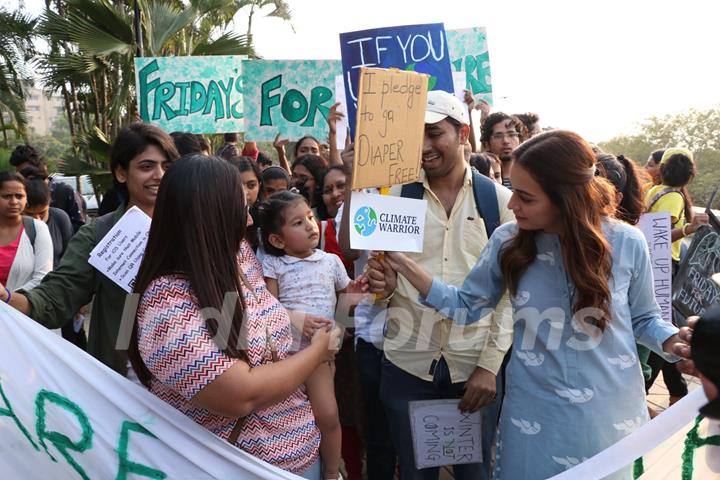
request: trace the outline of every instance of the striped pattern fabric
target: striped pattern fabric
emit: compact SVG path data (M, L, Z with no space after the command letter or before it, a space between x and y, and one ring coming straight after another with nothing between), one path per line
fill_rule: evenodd
M150 391L223 439L228 437L238 419L224 417L192 404L190 400L201 390L238 361L225 355L214 342L202 318L196 297L186 279L176 274L156 278L144 293L138 308L138 338L140 354L153 375ZM317 460L320 437L307 397L302 386L284 400L266 409L255 411L246 417L237 444L239 448L269 463L294 473L303 473ZM245 343L249 363L252 368L272 362L272 351L280 361L291 354L292 339L289 319L286 311L267 289L262 274L262 270L249 245L244 241L238 260L252 290L243 287L243 295L247 311Z

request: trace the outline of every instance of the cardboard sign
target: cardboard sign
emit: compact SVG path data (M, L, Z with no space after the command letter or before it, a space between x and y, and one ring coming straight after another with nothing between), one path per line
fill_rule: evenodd
M490 65L486 31L484 27L466 29L456 30L447 30L446 35L452 67L455 72L464 72L466 77L466 89L470 90L476 101L483 100L493 105Z
M670 214L666 212L642 214L637 225L643 233L648 245L653 274L653 278L655 299L661 308L663 319L668 322L672 322L672 271Z
M415 252L422 252L423 246L425 219L427 208L427 201L359 192L352 192L350 203L350 242L353 249L364 250Z
M330 109L335 102L335 77L341 74L341 63L337 60L254 60L243 62L243 73L245 129L245 138L257 141L272 141L278 133L292 140L296 140L306 135L312 135L322 142L328 135L327 117Z
M416 466L420 469L440 466L482 462L481 433L481 410L471 413L461 413L458 409L459 400L455 399L442 400L422 401L409 402L409 410Z
M691 245L687 253L683 259L674 280L673 289L673 305L683 316L701 315L711 306L720 303L720 286L712 280L712 276L720 271L720 232L709 226L702 226L694 233Z
M370 68L361 68L358 110L358 123L355 139L355 160L353 166L353 177L352 188L381 187L412 182L419 178L423 140L424 116L427 99L427 76L411 72Z
M88 262L100 272L128 292L132 292L135 281L144 253L150 229L151 218L137 207L131 207L90 253Z
M139 114L143 121L155 124L167 132L179 131L197 133L225 133L243 131L242 61L245 56L187 56L183 57L135 57L136 82Z
M346 96L348 103L348 117L352 135L355 135L356 116L359 86L359 69L365 67L396 68L402 70L415 71L429 75L429 90L443 90L453 94L453 86L450 62L443 23L434 24L388 27L340 34L340 42L343 74L345 81Z

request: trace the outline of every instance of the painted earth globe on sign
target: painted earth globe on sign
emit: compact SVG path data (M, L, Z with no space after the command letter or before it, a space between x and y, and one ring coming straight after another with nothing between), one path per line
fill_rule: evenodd
M359 235L366 236L371 235L375 230L377 226L377 217L376 213L371 207L363 206L356 212L354 220L354 226Z

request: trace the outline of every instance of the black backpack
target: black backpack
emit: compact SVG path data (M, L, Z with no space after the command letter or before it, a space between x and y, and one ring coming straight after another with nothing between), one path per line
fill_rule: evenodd
M484 222L488 239L500 224L500 215L495 182L483 175L473 168L472 173L473 193L477 211ZM422 199L424 195L424 187L421 181L402 185L401 193L401 197L416 199Z
M33 248L33 254L35 251L34 246L36 235L36 231L33 218L29 216L23 215L22 217L23 225L25 232L28 237Z

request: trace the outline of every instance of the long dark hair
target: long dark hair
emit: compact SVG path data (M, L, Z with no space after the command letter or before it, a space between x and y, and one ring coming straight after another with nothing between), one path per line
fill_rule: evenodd
M180 158L164 176L159 189L145 254L136 279L134 293L143 294L153 280L163 275L178 274L187 277L200 309L213 308L222 311L226 293L238 293L226 346L218 344L229 357L246 358L239 342L244 309L240 279L242 274L238 265L237 256L245 234L246 218L246 204L240 175L237 169L220 158L193 154ZM148 387L151 375L139 354L136 318L128 353L139 379ZM212 335L216 337L219 327L217 320L206 318L206 324Z
M263 201L265 196L262 172L256 162L249 157L245 156L234 156L227 160L232 165L236 167L241 174L245 172L253 172L258 182L258 195L254 205L249 207L249 213L253 219L258 218L258 206ZM258 230L259 226L254 222L251 226L247 227L246 237L254 252L256 252L259 245L259 234Z
M231 164L237 168L240 173L251 171L255 175L258 182L259 191L258 192L257 203L261 202L264 198L263 177L262 172L259 166L252 158L245 156L234 156L227 160Z
M635 162L627 158L623 155L616 156L608 153L601 153L596 155L597 161L597 170L596 174L601 175L612 183L618 193L622 193L622 199L617 208L615 213L615 217L620 220L633 225L637 224L640 216L646 210L640 181L642 174Z
M680 189L684 200L684 209L685 221L689 223L692 222L693 216L692 210L693 202L687 187L696 174L696 167L693 159L682 153L677 153L670 156L665 162L660 164L660 172L663 185Z
M601 313L600 318L595 318L596 325L603 331L610 319L610 292L608 281L611 275L612 260L610 247L602 231L602 220L612 212L612 187L606 179L594 175L595 156L589 143L573 132L557 130L538 135L523 143L513 151L514 164L526 169L560 211L561 227L560 239L564 262L576 289L573 308L574 314L585 308L598 309ZM535 261L537 252L535 238L537 231L520 229L517 235L506 243L502 249L500 262L506 285L512 294L516 295L520 279L531 263Z
M320 196L321 186L326 169L325 163L322 158L316 155L304 155L294 160L291 166L291 173L299 165L304 166L311 174L315 181L316 186L314 191L310 191L305 185L304 183L294 183L294 186L298 188L303 195L308 199L312 207L317 207L318 200Z

